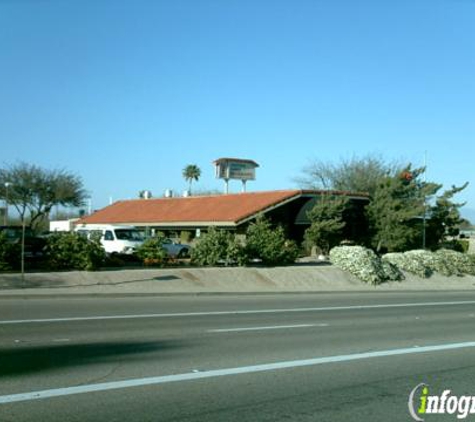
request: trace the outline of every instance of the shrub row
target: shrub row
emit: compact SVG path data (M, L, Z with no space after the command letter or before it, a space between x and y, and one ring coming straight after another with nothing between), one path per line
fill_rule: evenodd
M237 239L236 236L226 231L212 228L203 237L192 250L192 261L198 265L211 266L220 264L229 265L245 265L255 260L261 261L264 265L274 266L279 265L286 265L294 263L299 253L297 245L292 241L286 239L284 231L282 227L273 228L268 220L261 219L249 226L246 233L246 240L245 244Z
M447 249L442 249L435 252L431 252L423 250L415 250L402 253L393 253L384 255L383 259L393 263L403 270L414 274L424 278L428 278L434 273L439 273L446 276L459 275L475 275L475 256Z
M104 264L106 256L99 240L90 240L76 233L54 233L48 237L43 251L42 262L43 267L53 270L97 270ZM18 270L20 268L21 256L21 247L19 243L13 243L8 241L4 235L0 235L0 271Z
M404 279L403 270L423 278L428 278L434 273L439 273L446 276L457 275L475 275L475 256L451 250L442 249L435 252L423 250L414 250L402 253L389 253L380 257L371 250L360 246L341 246L333 248L330 252L330 260L335 265L359 278L363 281L374 285L391 280L395 281Z
M198 242L192 250L192 263L203 266L226 265L243 265L257 261L269 266L286 265L294 263L299 254L299 250L295 242L286 239L283 227L273 227L270 222L264 219L260 219L248 227L245 244L237 237L228 231L211 228ZM48 237L44 251L43 267L52 270L96 270L108 263L121 262L115 257L107 258L99 239L89 239L77 233L55 233ZM168 255L162 245L164 240L163 236L156 236L145 241L137 251L136 256L146 265L161 266L167 261ZM9 244L5 238L0 237L0 270L11 270L19 268L20 256L18 245Z

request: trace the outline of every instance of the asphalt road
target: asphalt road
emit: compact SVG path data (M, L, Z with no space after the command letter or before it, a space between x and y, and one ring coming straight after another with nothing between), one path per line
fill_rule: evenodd
M426 383L435 395L449 388L454 395L475 395L475 293L468 292L412 293L360 293L236 296L135 297L29 299L0 299L0 421L239 421L413 421L408 410L409 393L420 383ZM424 415L424 420L458 420L455 414Z

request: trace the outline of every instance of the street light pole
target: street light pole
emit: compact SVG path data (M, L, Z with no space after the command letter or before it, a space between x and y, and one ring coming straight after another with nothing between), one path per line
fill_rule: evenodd
M422 245L422 249L425 250L426 248L426 207L427 209L426 196L424 192L423 203L423 220ZM427 151L425 151L424 154L424 188L426 187L427 181Z
M10 182L6 182L4 183L5 189L5 204L4 221L4 225L7 226L8 224L8 189L11 184Z

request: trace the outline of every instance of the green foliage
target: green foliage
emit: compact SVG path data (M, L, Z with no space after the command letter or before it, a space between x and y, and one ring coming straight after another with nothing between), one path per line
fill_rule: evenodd
M201 175L201 170L197 165L193 164L189 164L183 169L182 174L186 181L189 182L189 190L191 193L191 188L193 180L198 181Z
M136 252L136 256L140 259L147 265L163 265L168 256L166 249L163 246L164 236L159 234L144 241L138 248Z
M461 218L459 210L465 203L457 203L453 202L453 197L465 188L469 184L467 183L459 187L453 186L451 189L444 191L442 195L436 198L435 205L431 207L429 211L430 217L427 222L426 236L427 240L426 245L431 249L436 249L442 246L445 241L446 236L455 236L459 234L459 227L465 221Z
M455 247L449 248L447 249L452 249L456 251L464 253L468 253L470 247L470 243L468 240L464 239L459 239L461 240L456 240L454 241L456 245Z
M18 243L13 243L8 241L7 237L4 233L0 233L0 271L7 271L11 270L16 269L20 266L20 256L21 252L20 247Z
M462 205L453 202L453 197L465 188L467 184L459 187L453 186L439 197L435 197L442 185L421 180L421 175L425 173L425 168L413 169L410 164L405 166L395 163L388 163L379 157L370 155L361 158L355 157L349 160L343 160L339 163L328 163L317 161L303 169L303 177L296 180L305 188L341 190L355 192L368 192L371 201L367 209L366 221L360 222L367 225L367 236L361 235L361 232L352 232L348 224L344 231L348 232L346 238L353 241L370 245L379 252L384 251L393 252L409 250L423 246L424 230L426 235L426 246L434 251L444 245L446 236L455 236L463 222L458 211ZM333 230L323 222L314 226L309 236L319 240L321 232Z
M187 244L191 241L193 234L191 231L186 231L184 230L180 232L180 238L181 242Z
M317 246L323 253L327 255L330 249L339 244L343 239L343 229L346 223L343 220L343 213L348 202L348 198L342 197L335 197L323 195L311 211L307 214L312 225L305 231L305 241L308 246Z
M245 256L244 249L232 233L211 227L206 234L205 233L192 250L191 258L192 262L198 265L209 266L213 266L219 264L223 264L227 265L232 264L245 264Z
M268 220L261 218L249 225L246 234L246 253L249 259L260 259L264 265L288 265L294 263L299 254L299 250L295 242L286 239L285 232L281 226L273 227Z
M444 249L453 250L458 252L467 253L469 248L469 241L467 240L451 239L447 239L442 241L438 244L439 248ZM437 248L432 248L435 249Z
M394 176L388 176L382 179L367 208L368 218L372 235L372 245L378 251L396 252L411 249L422 244L422 221L421 217L424 213L426 199L436 193L440 185L420 181L419 176L424 172L424 168L412 169L408 165L403 171Z
M86 270L90 271L99 269L105 260L105 252L98 238L89 240L85 236L72 232L70 233L54 233L48 237L46 247L46 253L49 267L54 270Z
M364 192L372 196L383 178L399 173L401 166L397 164L387 163L382 157L375 155L368 155L361 157L353 157L349 159L344 159L337 163L327 163L320 161L316 161L307 166L303 170L303 176L296 180L302 187L312 189L331 189L343 191L358 192Z
M83 187L82 181L79 177L64 170L47 170L37 166L21 162L19 164L6 168L0 169L0 198L4 199L8 196L8 203L15 207L22 221L26 221L27 217L30 225L34 227L44 219L56 205L65 206L82 206L87 195ZM8 183L8 189L6 188L5 183Z

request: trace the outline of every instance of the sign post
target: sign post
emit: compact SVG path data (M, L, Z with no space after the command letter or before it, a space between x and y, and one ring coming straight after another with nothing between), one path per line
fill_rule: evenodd
M229 194L229 180L241 180L242 184L242 192L246 192L246 182L249 180L255 180L255 169L260 166L253 160L230 158L221 158L214 161L216 178L224 179L225 183L225 194Z

